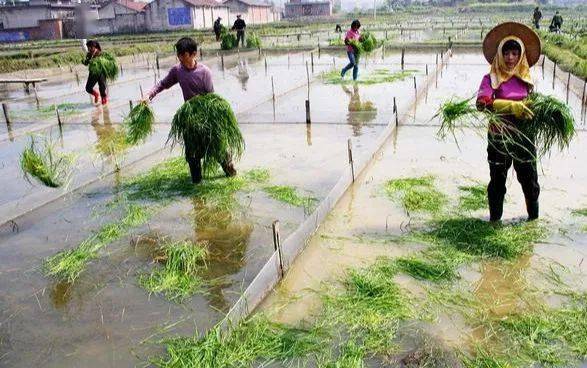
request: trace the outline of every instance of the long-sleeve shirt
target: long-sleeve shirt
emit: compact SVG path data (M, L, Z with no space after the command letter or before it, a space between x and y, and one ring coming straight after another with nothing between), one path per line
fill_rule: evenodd
M152 99L160 92L173 86L178 83L181 87L184 99L186 101L195 96L202 94L214 92L211 73L208 67L202 64L198 63L194 69L188 69L180 63L171 68L167 76L156 85L153 88L149 93L149 97Z
M242 19L236 19L234 23L232 29L239 31L243 31L246 27L246 24L244 20Z
M88 51L85 58L82 62L82 64L87 66L88 65L90 64L91 59L100 55L100 52L95 53L97 54L92 54L92 53Z
M347 51L352 52L354 52L354 50L352 46L346 42L347 41L353 40L357 40L357 42L360 38L360 34L358 30L353 30L351 27L346 33L345 37L345 42L347 45Z
M503 99L517 101L525 99L529 93L529 88L528 84L517 77L514 76L507 81L502 83L497 89L493 89L491 85L491 79L489 73L483 77L477 95L477 99L492 101L496 99Z

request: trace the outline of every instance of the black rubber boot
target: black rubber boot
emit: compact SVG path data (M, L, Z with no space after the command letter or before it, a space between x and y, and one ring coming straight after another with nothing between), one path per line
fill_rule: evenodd
M503 213L503 200L501 201L489 201L490 221L493 222L497 222L501 220Z
M201 164L200 160L194 159L189 159L188 162L192 179L192 183L197 184L201 182L202 180L202 171Z
M528 220L531 221L538 219L539 215L539 202L537 201L532 201L528 202L527 200L526 204L528 216Z
M229 162L223 163L221 164L222 168L225 173L226 176L228 177L232 177L237 175L237 170L236 170L232 161L227 161Z

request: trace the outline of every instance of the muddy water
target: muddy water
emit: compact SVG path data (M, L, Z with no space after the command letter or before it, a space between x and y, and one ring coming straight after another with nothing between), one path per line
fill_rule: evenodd
M161 352L153 340L167 334L191 335L195 330L203 331L219 320L255 275L272 251L270 226L273 220L280 219L285 237L306 217L304 209L282 204L271 199L260 190L235 195L243 209L232 214L227 214L195 198L180 199L157 211L152 220L106 248L74 285L57 284L42 275L41 268L42 260L63 249L75 246L106 221L114 221L118 213L99 212L115 195L115 178L104 180L62 200L55 202L17 220L17 228L3 227L0 236L0 255L3 260L0 270L0 311L1 361L3 366L28 367L35 364L51 367L77 366L92 367L110 366L114 367L140 365L148 357ZM242 127L248 147L239 169L262 167L271 169L271 184L293 185L318 198L323 198L347 163L346 140L350 133L349 127L340 126L317 126L312 129L312 145L308 145L305 126L269 127L259 125ZM137 285L137 275L152 268L149 250L157 240L163 238L203 240L209 241L211 257L206 278L214 281L204 294L197 295L180 305L171 303L156 295L149 295ZM131 171L140 171L163 159L165 155L153 155ZM374 139L375 134L364 134L359 139L363 145Z
M430 174L435 175L440 189L454 199L458 198L457 186L462 185L488 182L484 135L466 129L459 138L460 150L451 140L441 141L436 138L436 122L431 120L440 102L452 96L469 97L476 91L478 82L487 71L480 54L455 55L417 107L386 144L383 150L360 178L341 200L280 284L259 309L270 314L275 320L294 324L306 320L310 320L320 312L320 291L326 283L336 286L345 269L366 266L382 255L393 257L418 251L421 246L377 241L392 235L401 235L410 224L419 222L418 217L411 218L396 204L385 198L381 188L386 180L402 177L415 177ZM587 191L582 184L587 177L587 170L581 159L584 152L582 144L587 135L581 130L568 151L543 158L540 165L541 201L542 216L554 231L547 241L536 245L532 254L509 264L489 262L461 270L464 284L485 306L488 312L498 316L508 314L520 306L520 295L533 289L549 287L548 276L551 267L560 272L561 280L579 291L584 290L587 279L587 267L584 263L586 235L579 230L585 220L571 215L572 209L587 206ZM484 331L472 328L456 315L440 313L438 320L430 329L430 333L452 346L459 347L485 335ZM508 198L505 204L505 220L518 219L526 217L523 195L516 180L511 175L508 179ZM397 281L411 294L419 296L422 288L409 277L401 276ZM544 300L552 306L560 305L563 300L548 295ZM487 219L488 214L479 210L474 215ZM563 98L561 88L549 92ZM538 90L544 93L546 88L544 84L537 83ZM577 114L576 102L572 107Z

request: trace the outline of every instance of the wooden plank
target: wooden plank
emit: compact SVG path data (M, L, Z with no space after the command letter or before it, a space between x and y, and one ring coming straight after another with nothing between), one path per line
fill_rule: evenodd
M0 79L0 83L37 83L44 82L48 80L47 78L37 78L35 79Z

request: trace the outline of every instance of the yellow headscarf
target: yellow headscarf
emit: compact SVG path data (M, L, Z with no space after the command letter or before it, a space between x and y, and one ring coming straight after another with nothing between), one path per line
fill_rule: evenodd
M493 89L497 89L500 85L515 76L532 86L533 84L530 74L530 68L527 59L524 44L521 39L515 36L508 36L502 39L498 47L497 53L493 60L490 71L491 85ZM502 50L505 43L510 40L514 40L520 45L521 49L520 59L517 65L512 70L508 70L505 61Z

